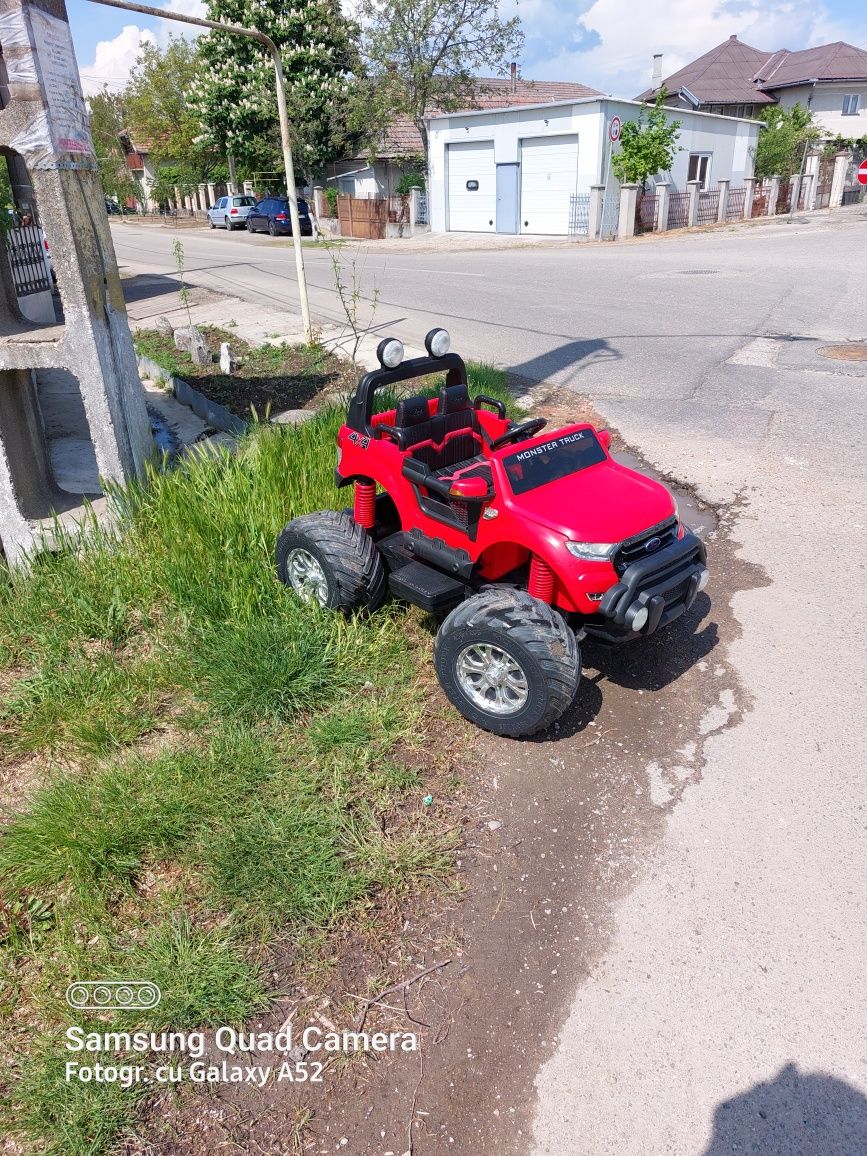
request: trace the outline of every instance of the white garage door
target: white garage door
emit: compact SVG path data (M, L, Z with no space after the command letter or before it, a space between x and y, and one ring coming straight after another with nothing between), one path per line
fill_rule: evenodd
M521 232L535 234L568 234L570 198L576 191L578 168L578 135L522 139L521 144Z
M448 230L453 231L494 232L496 216L496 185L493 141L481 142L465 142L448 145Z

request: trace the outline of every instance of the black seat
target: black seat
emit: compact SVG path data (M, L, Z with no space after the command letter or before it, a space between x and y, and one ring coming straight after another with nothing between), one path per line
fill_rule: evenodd
M478 420L465 385L441 388L436 413L431 417L427 399L418 396L401 399L396 408L393 429L400 450L411 450L411 457L433 471L446 468L473 458L482 450L482 439Z

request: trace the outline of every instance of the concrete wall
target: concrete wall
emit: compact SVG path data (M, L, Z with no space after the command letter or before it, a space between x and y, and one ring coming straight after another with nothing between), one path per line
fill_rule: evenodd
M839 135L846 139L857 139L867 134L867 80L851 82L820 82L814 86L806 85L778 90L776 94L781 106L788 108L798 103L805 107L809 106L828 137L833 138ZM857 114L843 116L843 95L859 94L859 109Z
M506 109L483 113L460 114L431 119L430 127L429 209L432 232L446 232L447 145L470 141L493 141L495 164L514 163L520 160L520 143L521 138L579 134L577 193L588 193L592 184L605 182L608 159L607 125L615 114L624 122L638 117L641 106L633 102L602 97L568 104ZM685 190L690 152L712 153L708 180L712 186L720 179L729 179L735 187L754 172L752 154L759 132L758 123L722 116L671 109L670 119L681 120L678 152L670 174L664 174L675 189Z

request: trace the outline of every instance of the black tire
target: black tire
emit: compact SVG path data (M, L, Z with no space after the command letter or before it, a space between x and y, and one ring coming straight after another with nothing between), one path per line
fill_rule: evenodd
M228 217L224 217L224 226L227 232L231 232L233 227L230 223Z
M268 232L271 237L277 237L277 229L275 224L273 221L269 221L268 228Z
M515 738L535 734L551 726L568 708L577 693L581 672L580 651L574 634L555 610L524 592L498 587L477 593L456 607L443 622L435 641L434 662L440 684L453 705L469 721L496 734ZM473 684L473 679L485 680L487 673L476 664L484 654L494 663L498 674L513 681L498 687ZM496 655L511 659L511 666Z
M212 230L216 228L215 222L211 219L210 215L208 219L209 221L209 226Z
M275 554L278 578L303 598L315 597L326 608L349 612L364 609L372 612L383 604L387 591L387 577L381 558L369 534L345 511L325 511L297 517L285 527L278 538ZM299 581L300 564L310 566L303 558L304 554L318 563L323 580L318 589L308 585L306 594Z
M246 227L247 231L252 234L255 230L253 225L249 217L247 218Z

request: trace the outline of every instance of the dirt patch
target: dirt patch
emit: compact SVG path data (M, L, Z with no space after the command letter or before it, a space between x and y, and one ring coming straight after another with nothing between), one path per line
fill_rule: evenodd
M276 414L289 409L314 408L324 400L349 391L354 387L356 375L352 365L318 346L304 346L265 343L259 346L252 346L227 329L205 326L201 327L212 355L212 365L195 364L188 354L176 350L172 338L156 330L139 330L134 338L138 351L173 374L193 384L211 400L221 404L240 417L248 420L253 410L262 417L267 413ZM219 367L220 344L228 343L238 363L232 374L224 374Z

